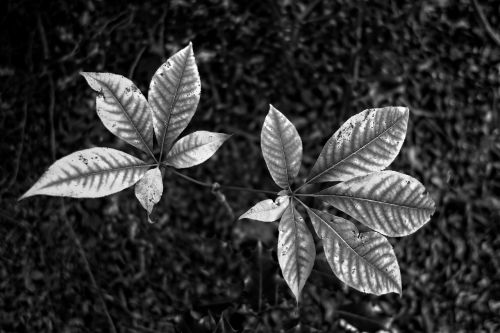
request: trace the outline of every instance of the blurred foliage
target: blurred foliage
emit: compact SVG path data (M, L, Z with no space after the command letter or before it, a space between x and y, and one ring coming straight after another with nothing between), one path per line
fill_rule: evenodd
M428 225L410 237L392 240L402 270L403 296L387 295L379 298L348 289L333 276L320 255L298 308L281 278L272 245L277 233L276 226L233 220L211 192L168 174L156 224L148 225L130 190L107 198L88 200L66 200L67 216L81 240L116 327L122 332L232 332L316 332L390 329L394 332L495 332L500 330L500 112L500 48L487 33L470 1L305 1L271 0L260 1L192 0L124 2L87 0L34 2L5 0L0 18L0 157L0 332L108 332L107 320L64 223L59 200L43 196L17 205L16 200L54 160L76 150L99 145L134 150L107 133L95 113L93 93L87 87L79 71L104 71L130 75L145 93L152 73L171 54L193 40L202 82L201 103L190 127L236 133L209 162L187 172L192 177L226 184L274 189L260 152L260 129L270 102L288 115L303 138L305 155L300 177L304 177L328 138L348 117L366 108L393 105L408 106L411 111L408 136L392 168L420 179L437 203L437 212ZM247 193L225 191L226 199L237 215L261 198ZM492 27L500 27L500 6L496 0L480 0L480 5Z

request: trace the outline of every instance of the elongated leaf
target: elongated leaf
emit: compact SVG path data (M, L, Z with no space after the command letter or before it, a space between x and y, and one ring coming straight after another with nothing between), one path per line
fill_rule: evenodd
M168 152L174 141L186 127L194 114L200 98L201 84L191 42L189 45L175 54L164 63L155 73L150 84L148 98L153 110L153 120L154 128L157 140L162 150Z
M109 148L91 148L75 152L55 162L49 168L40 178L19 200L36 195L40 195L61 196L79 198L94 198L109 195L120 191L136 183L147 171L149 167L145 162L121 151Z
M148 221L153 224L153 222L150 218L153 208L160 200L163 192L163 188L162 175L160 169L157 167L146 172L145 176L136 183L135 188L135 194L138 200L141 204L148 214Z
M304 220L294 206L293 202L288 205L282 216L279 225L278 247L277 251L278 259L282 272L283 276L289 287L292 291L298 303L301 292L311 272L314 263L316 252L313 238Z
M153 145L153 132L152 111L145 97L132 81L120 75L108 73L98 73L82 72L81 74L86 80L92 89L98 92L96 100L96 107L98 115L107 129L120 138L134 146L152 155Z
M294 125L280 112L271 105L267 116L266 116L261 134L261 148L267 166L275 183L282 188L288 188L294 177L296 177L300 169L302 157L302 141Z
M249 210L238 218L241 219L246 218L265 222L272 222L278 220L282 216L284 211L288 207L290 200L288 196L280 196L274 201L270 199L263 200L255 205Z
M434 202L427 193L423 185L415 179L407 175L392 171L382 171L355 178L326 189L317 194L322 200L348 214L369 227L385 235L396 237L411 234L428 222L435 209Z
M375 109L368 109L352 117L341 126L326 143L315 164L309 177L309 182L344 181L354 177L364 175L374 171L381 171L391 164L399 152L405 138L409 114L408 109L403 107L386 107Z
M211 157L230 136L226 134L204 131L197 131L186 136L177 141L169 152L166 158L166 163L176 168L188 168L202 163Z
M363 292L379 295L394 292L401 294L402 290L401 283L401 278L396 256L391 245L385 237L375 232L359 233L355 225L349 221L322 211L307 208L313 226L317 234L322 240L326 258L335 275L342 281L352 287Z

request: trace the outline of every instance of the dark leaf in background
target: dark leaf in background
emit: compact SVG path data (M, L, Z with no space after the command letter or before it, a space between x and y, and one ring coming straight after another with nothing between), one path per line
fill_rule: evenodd
M380 313L376 313L370 304L364 303L354 304L354 303L339 307L337 311L338 316L345 319L350 324L362 332L371 332L390 331L390 328L393 318Z
M232 327L231 325L227 320L224 314L222 314L217 324L217 326L215 330L212 332L217 333L234 333L236 332Z

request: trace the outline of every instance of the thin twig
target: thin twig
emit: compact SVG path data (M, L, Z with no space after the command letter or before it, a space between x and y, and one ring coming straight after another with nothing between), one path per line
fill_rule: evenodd
M47 70L46 60L50 59L50 53L44 27L40 14L37 17L37 23L43 50L44 61L43 70L43 74L48 75L50 93L49 96L50 99L49 104L49 114L51 154L53 160L55 160L56 154L55 132L54 121L55 97L55 87L52 75L52 73ZM110 315L100 289L97 284L89 263L84 249L73 227L67 218L64 201L61 197L61 217L64 221L66 226L69 231L71 237L76 245L92 284L93 288L96 290L106 316L112 333L116 333L117 331L113 321Z
M68 219L66 213L66 209L63 198L61 198L61 215L70 234L74 241L77 246L79 254L82 259L87 272L91 281L93 287L96 291L99 299L103 306L104 312L107 318L110 329L112 333L117 333L116 328L107 308L107 306L101 291L97 284L96 280L92 272L91 267L86 255L84 248L79 239L74 229Z
M160 18L159 31L160 34L159 39L161 46L160 50L160 54L162 61L166 61L165 48L165 23L167 12L167 4L165 3L162 14Z
M500 46L500 35L497 34L491 26L488 21L482 9L477 0L472 0L472 2L477 13L481 21L481 22L487 33L494 42L499 46Z
M358 13L356 33L356 48L354 53L353 70L353 84L356 84L359 78L360 57L360 53L362 48L361 38L362 39L363 30L364 8L365 3L364 0L358 8Z
M266 190L257 189L244 187L235 186L221 185L217 183L213 183L200 181L193 178L184 174L183 174L172 168L170 168L171 171L182 178L183 178L189 181L204 187L214 188L214 186L219 186L217 187L221 190L226 190L243 191L257 193L262 193L267 194L276 195L277 192Z
M29 224L24 221L20 221L11 216L6 212L2 210L0 210L0 216L3 220L8 222L14 225L15 226L22 228L25 230L29 230L30 227Z
M262 243L259 239L258 244L258 261L259 279L258 300L258 312L260 313L262 310L262 305L263 291L262 293L263 287L263 278L262 273L263 275L262 260Z
M18 175L21 157L23 152L24 144L25 130L27 118L28 101L27 103L26 99L23 105L23 117L21 121L21 133L19 145L16 156L15 161L15 166L14 170L13 175L9 183L2 192L7 192L11 186L12 187L15 183Z
M49 49L46 35L44 27L40 15L37 15L37 24L39 32L42 45L43 53L43 74L47 75L49 84L50 91L49 100L49 114L50 136L50 142L52 149L52 159L55 160L55 139L54 120L55 98L55 90L53 77L51 72L47 70L46 64L50 57L50 53Z
M139 52L134 60L133 64L131 66L128 74L128 78L131 79L132 79L136 68L139 62L147 48L147 45L144 45Z

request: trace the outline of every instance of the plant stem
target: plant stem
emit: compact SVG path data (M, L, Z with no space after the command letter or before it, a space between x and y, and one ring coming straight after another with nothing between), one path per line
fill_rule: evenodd
M263 193L268 194L275 195L278 193L274 191L273 191L257 189L243 187L235 186L220 185L220 187L221 189L238 191L243 191L257 193Z
M296 196L307 197L315 197L318 195L314 194L307 194L295 193L294 191L294 195Z
M298 198L296 196L295 199L296 200L307 210L310 208L303 202Z
M297 193L297 192L305 186L309 184L309 182L307 181L301 185L292 192L295 195L302 195Z
M213 189L215 188L223 190L246 191L246 192L261 193L267 194L276 195L276 192L273 191L257 189L237 186L221 185L217 183L204 182L193 178L184 174L183 174L172 168L169 168L171 171L182 178L201 186L208 187Z
M195 179L189 176L183 174L179 172L174 169L170 169L171 171L182 178L199 185L201 186L208 187L212 187L212 184L207 182L203 182Z

